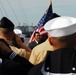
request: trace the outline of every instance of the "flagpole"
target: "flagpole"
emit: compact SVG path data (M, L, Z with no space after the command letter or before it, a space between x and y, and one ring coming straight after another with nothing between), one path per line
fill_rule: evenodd
M52 0L50 0L50 5L52 2Z
M50 4L48 8L45 12L44 14L37 25L30 38L29 43L32 41L33 41L34 37L33 38L34 35L33 34L38 30L41 34L41 32L45 30L43 30L44 28L43 27L45 24L49 19L52 13L53 13L52 8L52 0L50 0Z
M50 0L50 4L51 2L51 0Z

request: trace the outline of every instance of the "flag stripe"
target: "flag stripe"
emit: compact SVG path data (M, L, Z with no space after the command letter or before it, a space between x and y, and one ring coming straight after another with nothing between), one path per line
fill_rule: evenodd
M35 28L35 29L32 34L30 38L29 43L34 40L34 36L33 36L36 31L41 32L46 30L43 28L44 24L48 21L52 13L53 13L52 8L52 4L51 2L49 7L44 14Z

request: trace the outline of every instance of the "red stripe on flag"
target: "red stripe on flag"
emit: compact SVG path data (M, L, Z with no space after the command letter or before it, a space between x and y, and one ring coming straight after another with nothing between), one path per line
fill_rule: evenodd
M28 43L29 43L34 40L34 33L37 31L35 30L34 30Z
M46 30L41 26L36 30L33 31L35 32L33 32L29 41L29 43L34 40L34 33L36 32L40 32L40 33Z
M44 14L40 20L36 28L33 32L30 38L29 42L33 41L34 40L34 36L33 36L36 31L40 32L40 33L46 30L43 28L44 24L48 21L50 17L53 12L52 11L52 2L51 2L49 7L47 11L46 10L46 14L45 12Z

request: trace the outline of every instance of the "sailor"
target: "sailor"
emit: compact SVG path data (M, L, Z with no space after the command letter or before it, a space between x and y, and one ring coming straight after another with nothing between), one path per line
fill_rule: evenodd
M44 61L37 65L33 68L30 70L29 75L62 75L60 74L67 75L71 75L76 74L76 48L75 50L76 44L76 18L72 17L64 16L60 16L62 17L58 17L51 20L47 22L44 26L45 30L48 31L49 35L50 33L50 37L49 39L50 43L53 47L54 51L50 52L52 51L48 51L47 54L45 61Z
M14 31L17 35L19 35L23 43L24 43L24 42L26 35L21 32L23 31L17 28L15 28Z
M29 59L30 53L31 53L31 49L29 47L27 47L27 45L24 44L18 35L14 33L14 27L16 26L13 24L13 22L6 17L2 17L0 21L0 39L4 39L9 44L10 47L15 52L21 56L24 57L24 58ZM14 46L12 42L13 42L14 39L18 46L15 45ZM19 47L18 47L19 46Z

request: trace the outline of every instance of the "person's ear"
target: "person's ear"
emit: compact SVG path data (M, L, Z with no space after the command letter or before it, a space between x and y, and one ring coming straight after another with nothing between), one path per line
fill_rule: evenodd
M53 45L53 42L51 36L49 39L50 44Z
M12 32L12 37L15 38L15 34L16 33Z

